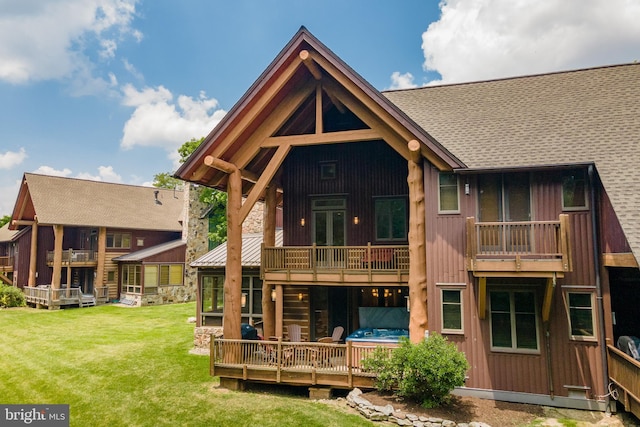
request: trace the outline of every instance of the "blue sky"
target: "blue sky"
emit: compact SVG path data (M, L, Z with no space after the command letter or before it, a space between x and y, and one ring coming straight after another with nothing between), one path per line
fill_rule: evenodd
M629 62L640 60L640 2L633 0L465 0L351 0L306 2L298 0L0 0L0 215L11 214L23 172L33 172L148 186L155 173L176 170L177 149L184 141L206 135L242 95L302 25L379 90L497 78Z

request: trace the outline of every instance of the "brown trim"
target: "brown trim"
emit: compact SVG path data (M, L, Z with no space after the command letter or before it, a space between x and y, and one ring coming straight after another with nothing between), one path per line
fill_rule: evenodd
M639 265L633 253L603 253L602 256L602 260L603 266L608 267L620 267L639 268Z

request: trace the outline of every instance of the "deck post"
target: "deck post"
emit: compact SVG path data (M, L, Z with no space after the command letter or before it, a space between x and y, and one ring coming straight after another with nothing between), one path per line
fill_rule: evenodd
M276 221L277 189L276 185L273 183L266 188L265 197L263 240L262 251L264 256L264 247L275 247ZM263 330L263 337L275 336L275 305L271 298L271 284L267 282L263 282L262 291Z
M423 161L420 149L420 143L416 140L411 140L408 144L410 155L408 162L409 214L409 231L408 235L409 245L409 276L408 283L409 287L410 309L409 331L411 342L418 343L423 339L428 328L427 305L426 252L426 227L425 220L426 216L424 184Z
M106 227L99 227L98 233L97 254L96 279L94 285L94 289L97 289L103 287L105 283L104 276L105 267L106 247Z
M31 228L31 242L29 263L29 267L28 286L32 287L36 286L37 257L38 239L38 223L37 219L32 222Z
M53 268L51 288L54 289L59 289L61 282L62 258L62 252L64 229L63 225L57 224L53 226L54 234L54 249Z

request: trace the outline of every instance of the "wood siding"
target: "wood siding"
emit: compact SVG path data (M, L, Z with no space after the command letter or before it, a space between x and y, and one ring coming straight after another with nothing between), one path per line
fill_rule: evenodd
M375 236L374 197L394 195L406 196L408 192L407 183L407 162L385 143L381 141L365 142L327 145L323 146L297 147L293 149L283 165L284 204L283 221L285 246L303 246L312 244L311 196L331 195L345 197L347 201L347 245L365 245L369 242L376 245ZM319 165L323 162L336 162L336 179L321 179ZM353 216L358 216L360 221L358 225L353 224ZM300 218L305 218L306 223L303 228L300 224Z
M466 386L473 388L565 396L569 395L566 385L589 387L588 398L606 394L602 384L604 362L597 342L570 341L567 310L565 304L566 291L578 286L584 291L595 293L595 270L593 264L593 245L590 210L562 212L560 173L535 172L530 175L532 220L544 221L557 219L561 213L569 213L573 263L573 271L558 281L553 293L551 316L548 326L551 363L547 361L547 341L545 337L545 326L540 318L538 327L539 341L537 354L496 352L491 350L490 316L488 312L481 316L478 310L478 282L465 268L465 217L477 217L476 176L462 174L459 179L460 214L438 214L438 170L427 164L425 168L425 189L427 202L426 219L427 265L429 330L441 333L441 289L461 289L463 308L463 334L445 334L453 342L466 354L471 366ZM528 289L534 289L537 296L537 310L541 312L545 283L543 279L514 279L514 284L509 289L517 288L525 282L530 283ZM465 184L469 184L469 195L464 194ZM487 288L492 290L492 282L489 278Z

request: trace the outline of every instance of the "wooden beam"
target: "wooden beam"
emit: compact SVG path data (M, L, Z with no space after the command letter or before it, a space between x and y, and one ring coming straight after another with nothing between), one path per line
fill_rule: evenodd
M275 317L275 336L282 338L283 336L283 321L284 317L283 302L283 287L280 283L275 286L276 292L276 301L275 306L276 310Z
M269 185L266 190L265 195L265 199L263 227L263 247L275 247L276 233L277 193L275 185ZM263 336L268 337L275 335L275 305L271 298L271 285L263 280L262 292Z
M63 245L63 241L64 229L63 225L57 224L53 225L54 237L54 250L53 267L51 289L59 289L61 282L62 259Z
M254 186L251 190L242 206L240 213L240 222L242 223L266 188L268 184L276 174L279 168L292 147L289 145L283 145L279 147L267 166Z
M299 57L315 79L320 81L322 78L322 73L320 69L317 65L313 60L311 56L307 50L303 50L299 53Z
M242 248L242 222L240 218L240 211L242 204L242 181L240 173L237 169L229 174L229 183L227 189L227 257L225 269L223 318L223 335L229 339L241 339L241 298L242 276L241 254Z
M12 220L12 225L14 226L18 226L22 225L27 226L33 225L36 221L30 220Z
M323 133L323 116L322 93L322 89L320 84L318 83L316 87L315 108L315 134L319 134Z
M602 253L602 262L603 266L608 267L622 267L639 268L639 265L633 253Z
M423 161L416 162L408 160L408 175L407 179L409 195L409 231L408 235L409 249L409 278L408 282L410 305L409 334L411 342L418 343L423 340L428 327L427 298L426 243L425 233L426 229L426 214L424 184ZM414 144L409 143L409 150Z
M486 277L479 277L478 282L478 315L479 319L485 319L486 315L486 299L487 295L486 288Z
M106 254L106 227L99 227L98 232L98 239L97 243L98 245L97 258L96 277L96 281L95 286L102 287L105 282L104 277Z
M38 248L38 225L37 221L33 221L31 225L31 242L29 264L28 286L32 287L36 286L37 258Z
M554 292L556 283L555 277L547 279L546 284L543 304L542 309L542 319L545 323L550 320L550 316L553 297Z
M214 149L211 154L214 157L220 157L226 152L236 139L240 137L253 122L260 112L266 108L291 78L302 63L298 57L298 60L294 60L285 67L280 69L278 75L270 84L259 97L255 97L250 105L230 130L228 134L223 139Z
M209 167L217 169L224 172L228 174L233 174L231 173L239 172L237 167L233 164L218 158L209 155L204 158L204 164Z
M321 145L334 143L355 142L377 140L383 139L383 136L378 131L371 129L358 130L340 131L317 134L311 134L295 135L271 137L266 139L262 142L261 147L268 148L277 147L284 144L295 146L300 146Z
M240 150L231 158L231 162L237 165L242 169L246 167L250 162L259 152L263 145L264 140L274 134L291 116L313 92L316 86L315 81L310 81L293 92L288 93L284 99L279 103L265 120L247 140L243 145L242 150Z
M407 145L409 150L409 156L411 161L417 163L421 162L422 158L420 146L421 146L420 142L414 139L409 141Z

